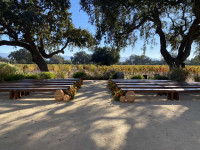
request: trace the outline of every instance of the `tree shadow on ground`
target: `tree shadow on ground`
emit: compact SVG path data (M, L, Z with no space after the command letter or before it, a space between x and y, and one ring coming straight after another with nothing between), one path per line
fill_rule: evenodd
M119 150L142 149L154 150L181 149L191 149L195 150L199 149L200 141L200 123L199 119L200 111L200 102L197 95L183 95L182 101L170 101L162 100L167 97L156 97L153 95L138 96L138 100L135 104L125 103L120 103L112 100L112 96L106 86L106 81L85 81L84 85L79 91L75 100L68 103L53 101L53 93L44 94L36 93L20 100L4 100L0 99L0 149L71 149L75 150L104 149L110 150L115 149ZM42 96L45 100L39 100Z

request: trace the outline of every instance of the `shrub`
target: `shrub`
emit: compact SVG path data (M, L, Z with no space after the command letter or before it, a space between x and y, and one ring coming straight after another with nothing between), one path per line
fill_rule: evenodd
M132 76L131 79L144 79L144 77L143 76L139 74L136 74Z
M117 79L117 71L113 70L111 70L109 71L104 74L104 78L108 80L109 79Z
M112 79L117 79L117 72L115 71L112 75Z
M26 79L38 79L38 75L34 74L28 74L19 73L15 74L9 74L11 75L5 74L1 74L1 78L0 76L1 79L2 77L3 81L12 81Z
M16 67L16 66L9 64L5 63L1 63L0 61L0 74L4 74L8 75L17 73L18 71L19 73L19 68Z
M172 69L169 73L169 79L172 80L179 82L185 82L187 78L189 75L189 71L179 68L176 68Z
M38 74L40 80L41 79L55 79L55 75L53 73L49 72L42 72Z
M21 80L26 78L24 74L11 74L4 77L5 82L6 81L20 80Z
M169 78L165 76L159 75L156 76L152 79L157 80L169 80Z
M66 71L60 70L62 71L58 71L53 74L55 74L55 78L58 79L65 79L66 77Z
M199 75L195 75L194 78L195 83L196 82L200 82L200 76Z
M71 76L74 78L78 78L82 79L88 75L84 72L78 71L80 72L76 72Z
M25 74L25 79L39 79L39 75L37 74Z

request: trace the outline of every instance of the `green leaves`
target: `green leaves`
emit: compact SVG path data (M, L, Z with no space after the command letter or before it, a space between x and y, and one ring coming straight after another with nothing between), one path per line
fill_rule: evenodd
M92 58L91 60L95 63L99 65L112 65L118 62L120 58L119 51L117 49L106 47L100 48L96 47L98 48L95 48L93 53Z
M87 30L77 29L74 26L72 22L71 15L68 11L70 9L71 5L69 0L58 0L54 1L50 0L38 0L16 1L4 1L0 0L0 35L5 35L10 38L10 41L17 41L18 45L12 45L15 46L22 46L22 43L27 44L25 48L33 52L33 48L35 52L39 51L43 57L48 58L52 56L52 54L64 53L64 49L68 46L77 46L81 48L85 47L88 48L92 47L95 43L93 36Z
M169 40L169 44L172 44L173 48L180 44L180 35L183 36L187 33L194 19L194 13L199 14L197 10L200 10L200 9L194 9L197 11L192 11L192 9L194 2L186 1L179 1L153 0L154 1L141 0L143 1L135 0L124 1L120 0L81 0L82 9L87 12L90 17L90 20L96 25L97 29L96 37L99 41L104 37L106 38L105 42L116 45L120 47L125 47L130 44L134 45L133 34L135 34L135 29L141 33L140 36L146 40L153 38L155 34L155 30L158 24L158 19L160 19L162 24L162 28Z

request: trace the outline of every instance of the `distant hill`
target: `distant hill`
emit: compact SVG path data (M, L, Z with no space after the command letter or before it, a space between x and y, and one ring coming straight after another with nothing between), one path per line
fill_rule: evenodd
M65 60L72 60L70 59L72 56L63 55L62 58L63 56ZM128 57L121 57L120 60L120 62L124 62Z
M6 58L8 57L9 53L0 53L0 56Z
M65 60L72 60L70 59L72 56L63 55L62 58L63 56Z
M0 53L0 56L6 58L8 57L9 53ZM62 58L63 56L65 60L72 60L70 58L73 56L63 55ZM120 60L120 62L124 62L128 57L121 57Z
M120 62L124 62L128 57L121 57L120 60Z

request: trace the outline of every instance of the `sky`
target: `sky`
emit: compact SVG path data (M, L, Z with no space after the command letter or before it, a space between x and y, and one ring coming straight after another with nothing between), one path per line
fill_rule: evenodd
M71 9L69 10L72 15L72 21L76 28L80 28L89 30L94 36L95 33L95 26L92 26L89 22L89 18L87 14L83 11L80 9L79 0L71 0ZM123 50L120 53L121 58L124 57L128 57L133 54L138 55L142 55L143 53L143 51L141 50L143 43L143 41L142 40L138 40L138 41L134 47L129 46L127 47ZM158 37L156 37L156 39L157 45L152 48L154 49L152 49L149 47L148 46L145 55L151 58L156 59L160 59L161 57L160 50L160 46L159 42L160 42ZM67 48L65 50L65 54L62 54L62 56L73 56L73 54L82 50L86 51L86 52L91 54L92 52L85 49L74 48L73 51L69 51L71 50ZM9 53L18 49L20 48L16 48L9 46L1 46L0 49L0 53ZM193 57L192 53L189 58L191 58ZM103 46L102 44L101 46Z

